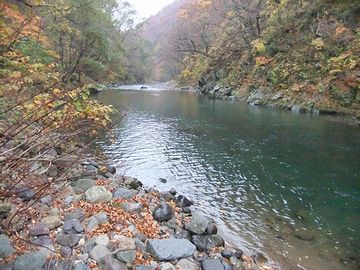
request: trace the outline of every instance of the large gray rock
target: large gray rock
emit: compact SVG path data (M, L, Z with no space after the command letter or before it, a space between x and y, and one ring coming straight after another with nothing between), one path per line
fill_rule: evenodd
M49 229L52 230L53 230L61 226L62 225L62 221L61 220L59 217L60 216L48 216L44 218L43 218L42 222L47 224Z
M44 236L40 236L33 240L32 243L35 243L33 244L41 246L45 247L48 247L53 246L53 240L49 237L51 236L45 235Z
M29 232L31 236L37 236L48 235L50 232L48 225L45 223L41 222L41 223L34 224L30 229Z
M194 243L196 247L199 251L204 251L209 250L215 247L218 247L226 245L225 244L224 240L218 235L194 235L192 238L193 245Z
M160 266L160 270L176 270L174 266L174 265L169 262L165 262L167 263L161 263Z
M264 93L260 90L255 90L257 91L252 92L249 97L248 97L246 101L248 104L255 105L261 105L265 97Z
M18 257L17 258L14 263L14 270L36 270L43 269L44 266L46 262L46 256L44 253L38 252L29 252L31 253L26 253Z
M207 228L211 222L211 220L207 217L202 214L197 212L198 213L194 213L189 223L187 224L186 225L186 229L195 234L202 235L200 234L204 234Z
M83 220L85 216L84 211L80 208L76 208L76 209L64 215L64 221L76 219L80 221L82 221Z
M90 268L82 261L75 261L74 264L73 270L90 270Z
M100 213L90 217L87 221L87 230L90 231L94 230L95 229L101 224L103 224L108 223L108 219L106 214L104 213Z
M85 192L92 187L96 185L96 181L95 180L86 178L87 179L80 179L72 183L74 190L76 193L80 193Z
M136 248L135 241L135 239L126 237L121 235L115 235L113 238L117 243L118 250L132 250Z
M199 270L200 268L200 264L192 259L185 258L180 260L179 261L176 265L176 269L179 270Z
M140 203L122 203L121 205L120 203L120 208L125 211L131 213L138 212L142 210L143 209L143 205Z
M91 251L90 253L90 257L96 261L99 262L101 258L105 256L110 254L110 250L104 245L96 245Z
M82 237L82 235L78 234L59 234L56 241L59 245L71 247L73 247L77 245Z
M224 270L224 269L223 265L219 259L204 259L202 262L202 270Z
M22 187L17 190L17 194L19 197L20 198L24 201L29 201L34 198L36 194L35 193L32 189L26 187Z
M134 250L127 250L123 251L119 251L116 255L116 258L121 261L125 263L133 263L136 257L136 251Z
M67 234L71 233L75 233L75 234L79 233L83 233L85 230L84 226L80 223L80 221L76 219L71 219L73 220L68 220L64 222L63 229L64 233L68 233Z
M109 244L109 240L110 241L108 236L104 234L97 236L95 239L96 244L98 245L102 245L107 246Z
M167 221L171 219L173 215L173 210L169 204L165 203L162 203L156 207L153 212L153 215L154 219L160 222Z
M113 195L113 199L130 199L134 196L133 195L132 191L126 188L120 188L116 190Z
M108 255L103 257L102 257L99 264L100 270L126 270L128 269L125 264L116 259L110 255Z
M181 207L186 208L184 207L189 207L194 204L193 203L192 201L191 201L183 195L179 195L176 199L175 201L178 206Z
M85 193L86 197L86 200L91 203L105 203L111 201L112 197L112 193L102 186L94 186L86 191Z
M149 240L147 243L147 251L153 255L156 259L166 261L174 260L178 259L192 256L196 250L196 247L189 241L185 239L166 239L162 240Z
M12 245L11 246L10 240L7 236L2 234L1 236L0 234L0 258L4 258L10 255L15 252L15 250Z

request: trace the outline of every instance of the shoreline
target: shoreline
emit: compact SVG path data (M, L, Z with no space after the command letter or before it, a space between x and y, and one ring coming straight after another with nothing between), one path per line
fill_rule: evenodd
M193 203L174 189L164 192L143 186L141 182L135 178L116 175L114 167L100 165L93 162L82 162L72 168L72 180L67 182L61 190L59 186L52 186L53 195L47 195L37 201L29 194L25 201L33 204L31 210L32 220L23 222L17 232L10 235L0 234L0 266L6 269L22 270L39 269L134 269L141 270L172 269L211 270L240 269L244 270L257 269L281 269L261 253L246 254L241 250L231 246L218 234L218 227L214 221L196 209ZM21 201L15 199L0 204L1 210L7 204L7 212L2 211L2 221L9 219L17 208L24 204L24 197Z

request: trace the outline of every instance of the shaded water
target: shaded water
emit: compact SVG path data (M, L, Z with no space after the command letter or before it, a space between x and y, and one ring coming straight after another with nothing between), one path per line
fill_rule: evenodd
M105 140L100 144L116 165L119 173L136 177L148 186L155 186L162 191L173 187L193 200L218 222L226 239L233 244L243 248L247 247L263 251L287 269L359 269L360 239L360 132L358 128L330 121L321 117L252 107L245 104L211 100L191 92L167 91L112 90L99 94L99 99L120 109L127 109L127 116L116 129L116 142L110 146ZM159 177L169 180L166 184L159 182Z

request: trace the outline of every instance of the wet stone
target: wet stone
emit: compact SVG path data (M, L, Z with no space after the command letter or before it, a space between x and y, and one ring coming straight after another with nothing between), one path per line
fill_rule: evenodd
M176 199L176 201L175 201L177 205L184 208L185 207L189 207L194 204L192 203L194 202L192 202L184 196L183 195L179 195Z

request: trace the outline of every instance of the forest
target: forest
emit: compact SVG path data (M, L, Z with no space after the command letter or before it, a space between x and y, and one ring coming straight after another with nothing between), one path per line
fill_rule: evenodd
M359 211L360 91L360 2L356 0L175 0L150 17L141 20L130 0L0 0L0 269L13 270L253 270L312 269L354 270L360 267Z

